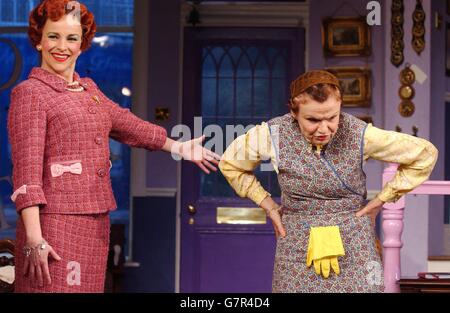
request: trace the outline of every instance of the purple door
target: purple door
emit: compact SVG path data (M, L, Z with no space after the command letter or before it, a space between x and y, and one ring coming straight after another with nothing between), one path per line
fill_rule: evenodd
M226 147L231 141L250 127L273 117L287 113L287 101L290 81L304 71L304 28L190 28L185 30L185 42L183 92L183 124L188 125L195 137L194 129L203 130L208 137L205 145L221 154L221 146ZM270 292L275 248L275 238L271 222L266 220L261 210L248 200L237 197L220 172L205 175L194 166L184 161L182 167L181 206L181 247L180 292ZM281 196L275 172L258 170L257 175L262 184L275 198ZM194 117L201 117L201 127L197 124L194 128ZM219 128L222 133L215 131Z

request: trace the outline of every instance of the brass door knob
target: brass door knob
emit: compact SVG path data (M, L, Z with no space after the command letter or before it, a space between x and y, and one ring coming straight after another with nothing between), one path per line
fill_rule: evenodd
M191 205L188 205L188 212L190 216L188 221L189 225L193 225L195 221L194 222L194 217L193 217L196 213L197 212L195 207Z
M196 210L194 206L190 205L188 205L188 211L190 215L195 215L197 211Z

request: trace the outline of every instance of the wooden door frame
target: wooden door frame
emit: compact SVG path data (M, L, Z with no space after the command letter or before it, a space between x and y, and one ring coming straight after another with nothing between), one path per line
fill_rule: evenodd
M239 42L244 41L250 44L261 42L267 43L274 42L284 42L289 44L291 53L295 53L295 51L301 51L304 53L305 48L304 43L305 34L303 28L252 28L234 27L230 28L214 27L209 28L191 29L185 29L183 43L184 49L183 88L184 92L182 96L183 102L185 106L182 111L182 124L186 125L194 131L193 116L201 116L201 105L187 106L190 103L199 103L201 93L198 89L201 87L200 76L197 72L201 65L201 53L197 50L203 46L198 43L228 40ZM180 259L179 268L179 288L183 291L189 290L190 285L183 280L182 263L189 268L194 267L194 255L184 252L183 249L188 249L182 245L183 225L189 222L185 212L187 205L195 205L194 201L199 193L199 184L187 184L182 187L182 179L183 175L191 177L196 183L199 179L200 172L195 169L195 165L184 162L183 164L180 177L180 195L179 199L180 209L178 216L180 225L179 234ZM287 72L288 80L295 78L304 68L304 63L302 59L290 54L288 57L292 70ZM190 259L182 259L184 256L188 255Z

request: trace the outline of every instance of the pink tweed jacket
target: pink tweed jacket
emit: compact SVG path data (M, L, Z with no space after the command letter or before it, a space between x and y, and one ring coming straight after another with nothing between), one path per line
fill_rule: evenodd
M33 68L28 79L16 86L12 92L8 120L8 130L12 151L14 192L11 198L15 203L18 212L30 206L39 206L42 213L77 214L89 214L102 213L116 209L116 204L110 182L109 137L133 147L138 147L150 150L159 150L164 145L167 135L165 129L140 119L129 111L108 99L90 78L80 78L76 72L73 77L85 90L80 92L69 91L65 80L41 68Z

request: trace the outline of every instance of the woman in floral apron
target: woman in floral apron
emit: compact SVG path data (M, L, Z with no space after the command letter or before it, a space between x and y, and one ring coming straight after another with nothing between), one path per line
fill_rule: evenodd
M338 79L329 72L316 70L301 75L291 83L290 113L273 119L256 126L235 140L224 153L219 167L229 183L241 197L248 197L265 210L274 225L277 241L272 287L274 292L383 292L382 264L377 250L374 228L375 219L384 202L393 202L425 181L429 176L436 162L438 151L429 141L412 136L377 128L341 111L342 98ZM366 203L366 177L362 168L363 162L369 158L400 164L396 175L372 201ZM270 159L278 176L279 184L282 192L281 205L277 204L260 184L252 172L264 160Z

